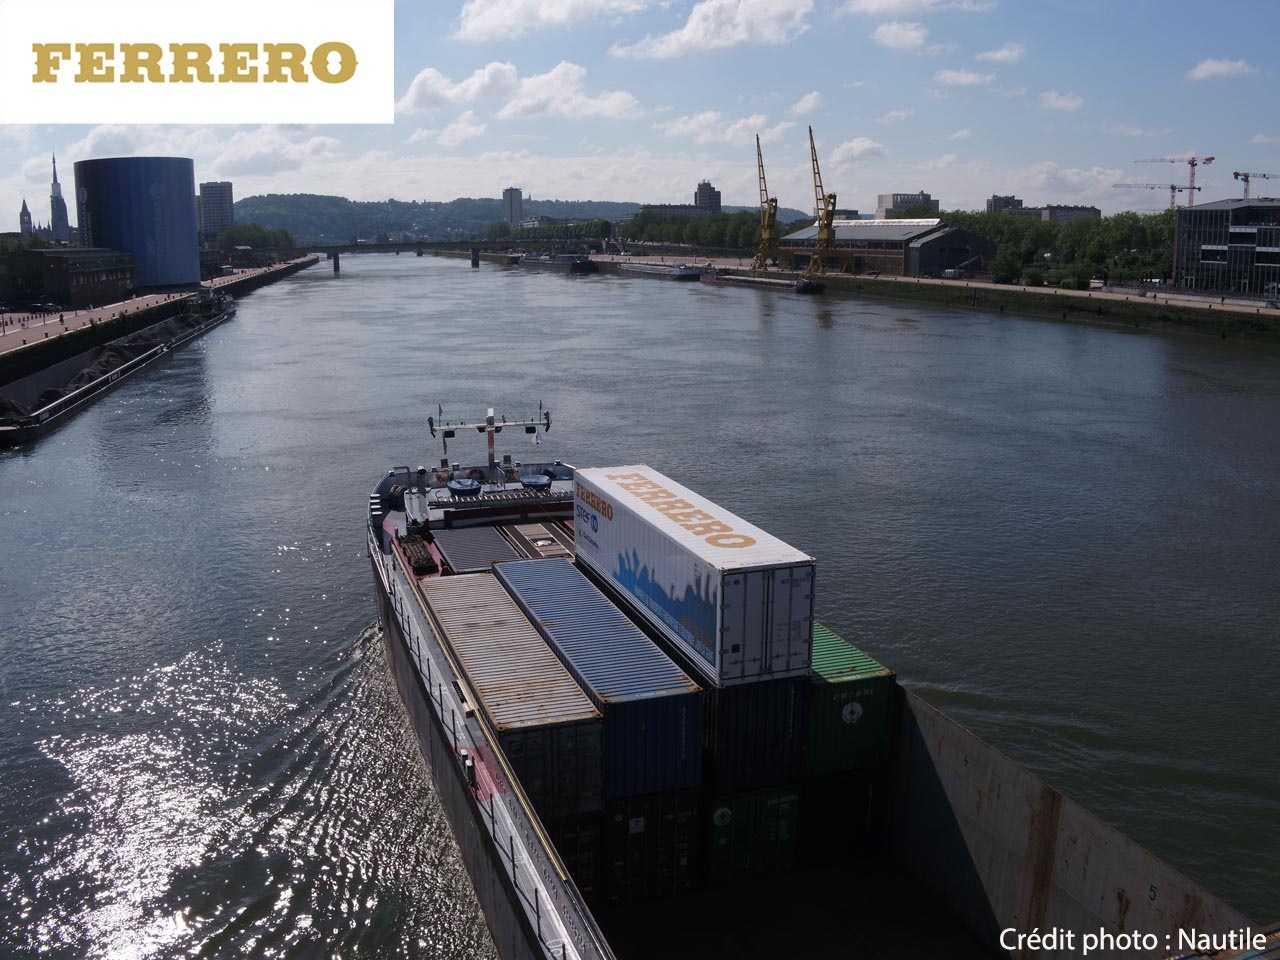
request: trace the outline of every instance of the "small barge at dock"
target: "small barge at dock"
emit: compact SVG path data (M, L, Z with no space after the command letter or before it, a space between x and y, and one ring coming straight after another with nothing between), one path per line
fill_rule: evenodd
M658 264L644 263L627 260L620 260L615 263L617 271L624 274L649 276L661 279L668 279L680 281L698 281L703 274L701 268L683 263L673 264Z
M598 273L599 265L586 254L560 253L543 255L524 255L517 261L519 266L531 269L566 272L577 274Z

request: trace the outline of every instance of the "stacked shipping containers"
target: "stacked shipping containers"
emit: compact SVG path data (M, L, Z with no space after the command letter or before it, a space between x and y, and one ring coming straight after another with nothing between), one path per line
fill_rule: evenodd
M644 465L579 470L576 474L575 545L578 559L653 629L673 658L707 685L703 725L708 805L704 818L712 880L790 866L794 857L798 800L796 787L804 772L806 708L813 617L815 560Z
M697 794L702 772L701 689L566 559L539 559L496 565L495 576L536 626L603 715L605 805L601 825L601 886L608 899L625 900L690 889L696 877L695 843ZM586 845L587 826L579 823L556 839L570 846Z
M455 654L502 749L531 803L543 819L600 811L602 803L602 715L525 616L491 574L470 574L424 580L421 587L437 623Z

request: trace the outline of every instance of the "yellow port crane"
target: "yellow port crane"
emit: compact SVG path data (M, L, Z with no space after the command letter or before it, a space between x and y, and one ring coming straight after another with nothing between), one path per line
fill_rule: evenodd
M1280 174L1268 173L1261 173L1241 172L1237 171L1233 173L1233 177L1237 180L1243 181L1244 187L1243 199L1247 200L1250 199L1250 183L1251 179L1265 179L1280 178Z
M1191 187L1172 184L1148 183L1114 183L1112 188L1168 189L1170 193L1170 209L1176 208L1176 196L1178 192L1199 191L1203 188L1197 186Z
M759 134L756 138L761 212L761 240L751 269L762 271L767 270L769 259L778 259L779 253L777 231L777 199L769 196L767 186L760 144Z
M815 215L817 222L817 236L813 251L805 271L806 275L816 275L825 273L824 258L829 255L834 255L836 249L834 225L837 198L835 193L828 194L824 193L818 158L811 125L809 133L815 192Z

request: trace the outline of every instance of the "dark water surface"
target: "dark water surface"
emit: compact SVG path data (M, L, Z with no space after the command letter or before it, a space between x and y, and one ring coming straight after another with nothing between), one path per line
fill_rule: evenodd
M437 459L424 422L440 400L454 417L551 407L556 419L543 451L584 466L646 461L819 558L819 616L890 665L916 690L1258 920L1280 919L1280 776L1275 763L1280 605L1280 356L1234 345L914 307L618 278L570 278L415 257L346 257L338 279L323 265L245 298L236 319L115 392L46 439L0 459L0 957L485 956L492 947L381 659L362 525L369 488L385 468ZM530 455L520 435L500 438L518 459Z

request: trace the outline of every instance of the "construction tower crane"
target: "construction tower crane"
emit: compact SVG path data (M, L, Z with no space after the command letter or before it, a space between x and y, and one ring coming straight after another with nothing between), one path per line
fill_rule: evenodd
M761 240L753 262L752 270L766 271L769 259L777 259L779 254L777 231L777 213L778 203L777 199L769 196L767 186L760 144L759 134L756 139L760 197L761 219Z
M1212 156L1201 158L1191 157L1169 157L1139 160L1134 162L1148 163L1152 162L1173 163L1184 163L1189 165L1189 185L1187 189L1191 194L1189 206L1194 204L1194 194L1197 190L1195 183L1197 165L1210 165L1216 158Z
M1233 172L1233 177L1237 180L1243 181L1244 185L1243 199L1248 200L1250 197L1250 183L1251 179L1265 179L1280 178L1280 174L1268 173L1262 173L1238 172Z
M1112 188L1168 189L1170 193L1170 209L1176 208L1176 196L1178 192L1198 191L1203 188L1182 186L1171 184L1147 183L1114 183Z
M835 252L835 240L834 221L837 199L836 194L824 193L819 164L811 125L809 133L815 192L815 215L817 219L817 236L814 249L805 272L808 276L825 273L824 260L826 256Z

